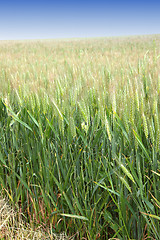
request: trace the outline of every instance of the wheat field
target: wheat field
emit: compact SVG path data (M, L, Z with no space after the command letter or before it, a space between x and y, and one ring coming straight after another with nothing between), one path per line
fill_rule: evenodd
M63 40L7 41L0 41L0 184L1 196L7 198L9 203L18 211L29 230L41 228L39 239L57 239L60 234L65 233L66 239L84 239L88 240L105 239L135 240L154 239L160 239L160 125L159 121L160 115L160 35L145 36ZM11 235L4 235L2 218L0 232L4 239L11 239ZM8 228L11 228L11 223L7 223Z

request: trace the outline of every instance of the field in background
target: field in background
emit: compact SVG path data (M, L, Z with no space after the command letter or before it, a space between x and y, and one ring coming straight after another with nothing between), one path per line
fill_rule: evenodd
M47 234L51 229L54 234L64 232L73 239L139 239L160 239L160 138L160 35L119 38L110 38L55 41L0 41L0 187L2 195L8 197L10 203L17 205L24 216L25 221L36 227L40 225Z

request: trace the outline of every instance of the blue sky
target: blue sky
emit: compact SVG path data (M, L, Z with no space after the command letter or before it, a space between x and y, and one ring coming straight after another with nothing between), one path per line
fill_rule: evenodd
M20 0L0 0L0 40L15 39L41 39L64 38L91 37L119 36L132 35L155 34L160 32L160 1L137 0L131 1L132 0L124 1L112 0L108 1L100 0L97 1L93 0L81 0L76 1L70 0L67 1L63 0L52 1L46 0L31 0L26 1Z

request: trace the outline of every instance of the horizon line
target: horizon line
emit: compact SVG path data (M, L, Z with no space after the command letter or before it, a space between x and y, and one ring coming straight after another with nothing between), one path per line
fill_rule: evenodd
M147 33L145 34L135 34L125 35L121 35L105 36L95 36L79 37L66 37L58 38L60 37L48 38L31 38L17 39L19 38L15 39L0 39L0 42L5 41L42 41L47 40L45 41L64 40L79 40L94 39L111 38L119 38L136 37L142 37L149 36L160 35L160 33Z

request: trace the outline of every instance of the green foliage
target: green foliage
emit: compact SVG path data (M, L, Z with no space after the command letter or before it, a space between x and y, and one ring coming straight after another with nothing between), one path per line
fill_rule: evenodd
M139 239L150 238L159 239L160 227L160 163L159 159L160 155L159 146L160 142L159 111L159 83L158 76L160 59L153 54L158 54L154 51L149 37L146 43L136 40L114 42L114 46L109 45L109 40L91 40L92 45L83 42L64 43L56 46L52 43L26 43L25 57L34 62L26 66L23 58L24 67L18 64L21 70L15 73L16 63L12 61L10 68L12 72L2 71L0 79L5 75L8 80L8 86L1 91L0 108L0 188L3 194L7 194L11 202L19 204L28 222L43 225L46 230L52 225L53 232L60 232L64 231L70 236L74 235L76 239L110 239L114 238L121 239ZM125 54L129 53L131 46L136 53L134 63L126 61ZM30 51L30 45L34 50L36 59ZM51 50L56 53L56 59L52 57ZM15 46L9 46L12 55ZM117 63L117 55L122 57L121 61ZM107 61L106 52L111 57ZM16 77L20 78L19 82L14 81ZM148 47L150 51L146 53ZM46 66L46 57L48 61Z

